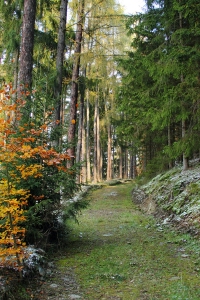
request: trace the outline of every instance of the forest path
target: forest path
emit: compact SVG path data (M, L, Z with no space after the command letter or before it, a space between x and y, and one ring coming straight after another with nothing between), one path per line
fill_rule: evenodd
M152 216L145 215L136 208L132 202L131 197L132 184L128 183L114 186L108 186L89 192L87 198L91 201L90 205L78 218L79 224L71 223L71 231L69 244L56 259L56 266L55 275L51 282L47 281L41 289L41 297L36 299L49 299L60 300L64 299L103 300L149 300L164 299L195 300L200 299L200 266L198 242L193 240L187 235L180 235L165 226L159 225Z

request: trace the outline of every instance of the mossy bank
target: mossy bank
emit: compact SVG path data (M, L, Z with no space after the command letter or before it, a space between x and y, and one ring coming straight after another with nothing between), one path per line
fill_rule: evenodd
M177 167L155 177L147 183L142 185L135 185L132 194L133 202L139 205L141 209L148 213L153 214L161 219L161 223L166 224L174 224L176 228L181 230L183 232L187 232L198 238L200 237L200 166L197 165L183 172L181 167Z

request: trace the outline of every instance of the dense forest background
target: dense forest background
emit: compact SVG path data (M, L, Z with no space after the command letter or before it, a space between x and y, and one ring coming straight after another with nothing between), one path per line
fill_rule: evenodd
M145 12L126 16L116 0L79 0L65 1L8 0L0 2L1 7L0 20L1 33L0 42L1 126L0 149L1 171L1 208L1 236L3 245L14 245L14 253L24 238L24 227L26 227L26 242L35 243L55 230L55 212L59 211L61 200L69 198L77 188L78 184L95 183L116 178L134 178L142 173L151 176L182 163L184 171L188 168L190 160L199 159L200 139L200 101L199 97L200 81L200 23L199 19L200 3L196 0L146 0ZM76 216L77 207L73 206L67 211Z

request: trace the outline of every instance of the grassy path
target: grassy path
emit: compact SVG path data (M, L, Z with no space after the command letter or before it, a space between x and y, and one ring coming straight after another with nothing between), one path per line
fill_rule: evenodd
M199 252L200 248L197 242L193 241L186 235L182 236L178 235L166 228L163 229L155 223L152 217L144 215L133 206L131 199L131 184L125 184L123 185L105 187L91 192L88 196L91 201L89 208L83 211L79 219L79 224L71 224L72 231L71 236L70 245L63 257L58 261L58 266L63 268L65 266L73 269L83 292L85 300L109 299L136 300L163 300L171 299L188 300L200 300L200 265Z

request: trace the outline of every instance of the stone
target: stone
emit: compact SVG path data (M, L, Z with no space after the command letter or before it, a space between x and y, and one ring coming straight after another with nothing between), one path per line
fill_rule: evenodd
M186 258L190 256L187 254L182 254L181 256L182 258Z
M162 225L166 225L170 222L170 218L166 217L168 218L165 218L162 224Z
M58 284L54 284L54 283L49 286L52 288L58 288L60 286Z
M171 277L169 280L172 281L180 280L180 277L176 276Z
M70 294L69 297L71 299L80 299L83 298L79 295L74 294Z

